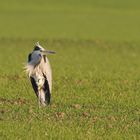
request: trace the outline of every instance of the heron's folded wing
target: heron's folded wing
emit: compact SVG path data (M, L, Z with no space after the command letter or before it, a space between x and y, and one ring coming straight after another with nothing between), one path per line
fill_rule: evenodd
M44 88L43 89L45 93L45 99L49 105L51 97L50 88L48 82L48 81L45 75L43 73L44 79L45 77Z
M30 78L32 85L32 86L37 97L38 97L38 87L33 77L30 77Z

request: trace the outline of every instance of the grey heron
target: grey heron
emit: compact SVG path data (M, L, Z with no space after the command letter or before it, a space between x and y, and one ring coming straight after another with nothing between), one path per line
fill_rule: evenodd
M33 50L28 56L28 62L26 66L25 67L31 82L32 86L37 97L39 102L39 106L40 105L46 106L45 105L50 103L52 87L52 73L50 64L48 59L46 55L56 53L52 51L48 51L43 48L39 43L40 42L37 42Z

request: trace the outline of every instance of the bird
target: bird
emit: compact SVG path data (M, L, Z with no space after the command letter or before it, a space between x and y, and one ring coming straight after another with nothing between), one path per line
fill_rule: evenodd
M26 71L31 82L32 87L38 99L39 106L44 106L49 105L51 100L52 84L52 72L51 68L50 63L47 57L48 54L52 54L56 53L53 51L49 51L45 49L37 42L34 47L32 52L28 54L28 61L25 67Z

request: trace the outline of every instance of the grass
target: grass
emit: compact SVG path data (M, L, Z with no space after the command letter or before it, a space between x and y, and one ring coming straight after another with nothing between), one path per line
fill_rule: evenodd
M1 32L0 37L0 97L0 139L51 139L66 139L70 140L93 139L140 139L140 77L140 58L139 20L140 13L138 5L138 1L121 1L116 2L109 0L105 2L99 1L66 1L61 0L59 3L55 1L38 1L30 2L13 0L12 2L8 1L11 6L7 6L6 0L0 3L0 13L1 17L0 28ZM51 50L55 50L58 53L49 56L53 71L53 86L52 101L51 105L45 108L38 109L37 101L29 80L23 71L23 67L28 54L32 49L34 44L37 40L44 46Z
M2 108L1 113L1 137L9 139L29 139L27 138L36 139L83 139L94 139L106 139L110 138L121 139L139 139L139 117L140 113L139 106L140 106L139 95L140 90L139 88L140 82L138 77L140 76L139 57L139 46L132 44L113 44L90 41L72 41L66 40L48 41L48 46L57 51L57 55L49 57L51 61L54 75L53 88L52 103L50 107L39 109L38 108L36 99L30 84L22 69L22 62L25 62L25 56L32 48L32 41L26 41L26 47L23 40L18 40L12 41L13 43L1 40L3 43L3 51L6 52L1 55L1 63L4 67L1 70L0 82L1 86L1 96L0 100ZM5 62L2 61L6 56L10 58ZM10 47L6 48L10 43ZM16 46L11 44L18 44ZM15 52L13 53L9 54L11 52Z

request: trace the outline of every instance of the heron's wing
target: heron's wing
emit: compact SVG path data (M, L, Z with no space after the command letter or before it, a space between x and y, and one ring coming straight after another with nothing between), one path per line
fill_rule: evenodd
M43 73L43 75L45 79L44 85L43 89L45 94L45 99L49 105L51 97L50 88L48 82L48 81L45 75Z
M37 97L38 97L38 87L33 77L30 77L30 78L32 85L32 86Z
M49 85L50 93L52 89L52 74L51 67L49 61L47 57L43 56L43 59L42 59L44 63L42 65L41 63L42 69L42 71L46 77L47 80Z

